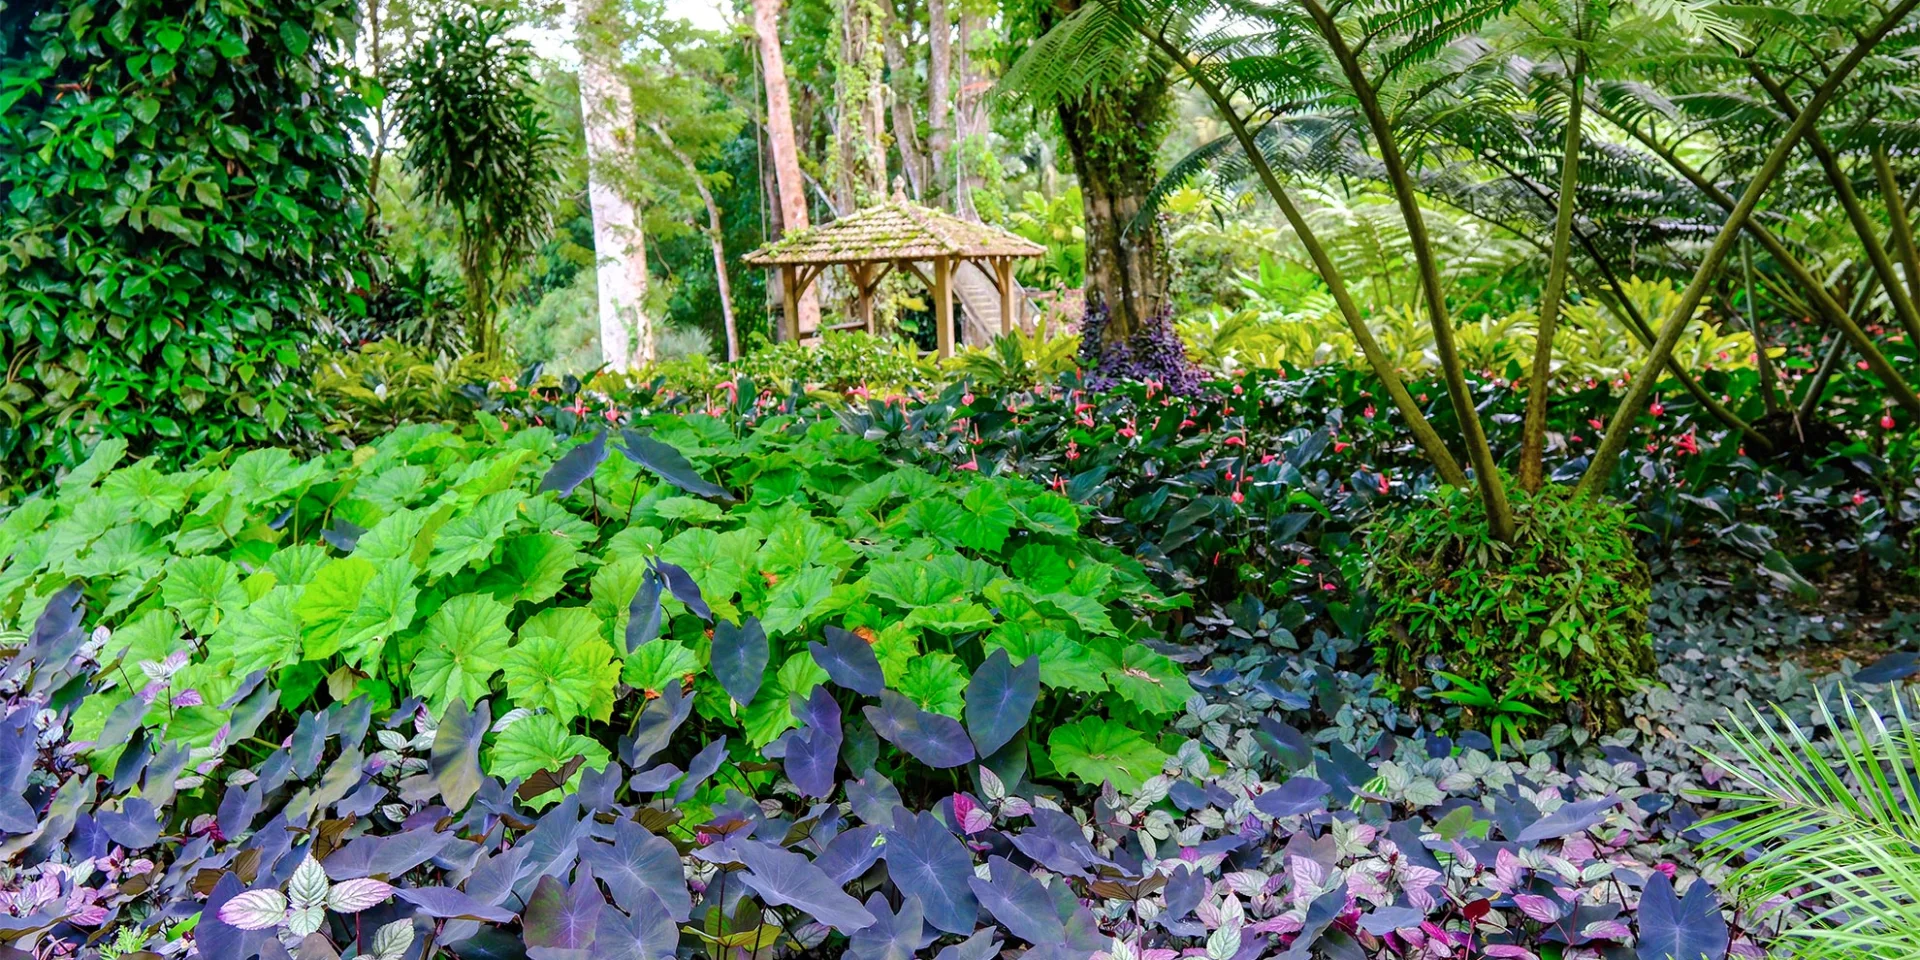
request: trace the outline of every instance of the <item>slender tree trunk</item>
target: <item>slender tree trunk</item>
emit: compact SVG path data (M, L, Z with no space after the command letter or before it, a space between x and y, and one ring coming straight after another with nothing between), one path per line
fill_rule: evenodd
M1920 248L1917 248L1907 206L1903 200L1885 144L1878 144L1875 148L1873 158L1877 184L1881 192L1890 219L1892 239L1902 261L1908 292L1912 294L1920 291ZM1920 337L1914 343L1920 349Z
M710 240L716 274L717 291L721 304L727 357L729 361L739 358L739 347L724 245L724 233L722 216L711 190L693 158L682 150L659 122L649 121L649 127L681 165L693 183L704 204L708 217L707 233Z
M1806 135L1842 83L1881 40L1918 5L1920 0L1902 0L1873 31L1859 41L1809 99L1749 184L1704 257L1694 277L1664 322L1651 355L1631 385L1577 489L1590 496L1605 487L1657 377L1741 230L1762 197L1785 166L1799 140Z
M1317 0L1302 0L1354 91L1372 133L1409 234L1434 335L1438 357L1488 517L1491 534L1503 543L1511 543L1515 534L1515 522L1499 470L1469 389L1456 347L1439 271L1418 203L1418 195L1376 93L1336 23Z
M974 37L985 29L986 19L983 14L963 7L959 21L959 40L958 73L960 81L956 94L955 126L956 130L955 182L956 196L952 207L957 214L977 221L978 215L973 193L986 183L979 164L971 161L982 153L988 128L982 93L991 86L991 79L979 69L980 63L971 50Z
M905 39L910 35L911 17L902 15L901 0L890 0L888 7L889 19L885 30L883 50L888 72L888 97L891 109L894 146L900 157L901 169L912 197L920 198L926 195L928 173L917 131L917 123L914 111L914 77L906 53Z
M835 72L836 124L833 141L833 184L839 208L851 211L886 195L886 156L881 137L886 127L883 75L883 13L878 0L836 0L839 26L839 56Z
M952 76L952 22L947 0L927 0L928 26L928 103L930 182L923 195L931 206L951 207L952 186L947 179L953 141L951 84Z
M1302 242L1377 378L1382 382L1392 402L1408 424L1416 442L1446 484L1460 488L1467 487L1468 478L1406 388L1394 366L1366 324L1345 283L1342 274L1277 177L1242 118L1224 90L1207 75L1190 58L1159 34L1141 31L1206 94L1224 120L1267 191Z
M1746 307L1746 320L1749 332L1755 344L1755 360L1762 388L1763 403L1769 417L1776 416L1783 411L1780 395L1778 374L1773 365L1759 319L1759 313L1754 286L1750 239L1743 238L1741 247Z
M1920 396L1892 366L1874 342L1855 321L1851 313L1840 305L1826 285L1768 229L1750 217L1740 217L1739 223L1811 298L1812 311L1833 326L1847 339L1885 385L1898 403L1920 415ZM1731 213L1737 208L1737 201L1663 144L1633 124L1608 112L1590 101L1588 107L1644 145L1709 198Z
M1552 369L1552 345L1568 274L1582 140L1582 111L1587 57L1584 52L1577 54L1571 81L1573 93L1570 99L1548 279L1543 294L1524 417L1519 482L1523 490L1537 493L1544 481L1544 454Z
M630 90L617 65L617 40L610 33L617 17L599 0L580 0L575 11L575 43L581 59L580 80L582 118L588 150L589 197L595 237L600 338L603 363L609 370L622 371L650 363L654 357L652 329L644 311L648 280L641 220L632 202L609 177L610 171L629 162L634 118Z
M788 84L779 29L780 0L753 0L754 27L759 46L767 107L766 120L777 188L783 235L806 229L809 223L805 193L805 183L800 170ZM797 304L799 324L802 330L817 330L820 324L820 310L817 298L810 287Z

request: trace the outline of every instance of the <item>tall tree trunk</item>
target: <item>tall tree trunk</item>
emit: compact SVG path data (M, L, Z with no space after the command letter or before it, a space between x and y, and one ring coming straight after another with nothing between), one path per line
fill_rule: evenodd
M588 149L590 209L594 227L601 353L606 368L619 371L650 363L654 358L652 327L644 311L648 279L641 221L631 200L609 178L608 174L629 157L634 119L630 89L618 68L616 35L610 34L615 16L601 0L580 0L575 9L575 41L581 59L580 82L582 117Z
M799 164L789 90L779 29L780 0L753 0L754 27L759 46L767 107L766 123L773 160L783 234L806 229L809 224L804 183ZM820 310L817 297L810 290L801 296L797 306L799 325L803 331L819 328Z
M912 69L906 54L905 38L910 34L911 17L903 14L900 0L889 0L888 7L889 18L885 30L883 51L888 73L887 95L891 108L894 145L900 157L901 168L912 196L919 198L925 195L928 174L917 131L917 123L913 107L915 101Z
M840 209L851 211L886 196L886 156L881 136L885 128L885 90L882 80L884 61L882 36L884 19L879 0L836 0L840 30L838 60L835 73L836 122L832 159L834 192Z
M728 361L739 359L738 339L725 253L723 223L719 208L709 187L693 158L681 149L661 124L649 120L649 127L678 161L693 182L708 215L708 233L715 266L717 291L720 299Z
M1529 493L1538 492L1544 481L1544 457L1552 364L1552 345L1568 274L1582 141L1582 110L1584 103L1586 53L1577 54L1571 77L1572 90L1565 139L1548 278L1543 294L1525 408L1518 483Z
M1113 85L1080 100L1061 104L1056 111L1082 192L1086 255L1085 266L1086 306L1082 324L1082 362L1100 378L1159 379L1185 390L1193 378L1182 344L1172 330L1168 287L1170 268L1164 237L1154 223L1134 223L1158 177L1156 153L1169 109L1168 87L1164 73L1141 74L1127 89Z
M950 207L952 186L947 177L953 140L951 104L952 52L951 46L952 26L947 0L927 0L929 49L928 70L928 106L930 173L930 185L923 195L929 205Z
M986 29L986 15L963 8L960 18L958 73L960 80L956 95L956 195L953 207L955 212L970 219L978 219L973 193L985 183L980 164L970 159L980 156L988 129L984 95L993 82L980 68L980 63L971 50L974 37Z

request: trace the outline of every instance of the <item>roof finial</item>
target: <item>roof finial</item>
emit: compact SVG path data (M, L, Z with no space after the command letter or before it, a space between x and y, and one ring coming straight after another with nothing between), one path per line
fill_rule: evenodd
M904 178L900 175L896 174L893 179L893 200L896 202L906 202Z

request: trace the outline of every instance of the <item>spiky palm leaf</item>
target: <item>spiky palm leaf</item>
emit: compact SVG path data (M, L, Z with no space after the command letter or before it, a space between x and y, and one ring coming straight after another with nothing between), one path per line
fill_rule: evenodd
M1814 727L1832 730L1833 741L1818 741L1776 706L1771 717L1749 706L1750 717L1735 716L1721 727L1732 753L1720 761L1744 789L1714 794L1748 804L1708 823L1728 827L1710 842L1731 863L1747 858L1730 879L1729 890L1781 927L1781 935L1808 958L1906 958L1920 955L1920 787L1915 770L1920 764L1920 730L1906 691L1895 692L1890 716L1863 699L1838 694L1839 710L1823 695L1816 709Z

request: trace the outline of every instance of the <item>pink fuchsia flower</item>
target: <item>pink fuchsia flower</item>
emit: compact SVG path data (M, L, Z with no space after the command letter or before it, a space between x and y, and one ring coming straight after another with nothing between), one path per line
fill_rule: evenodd
M1246 442L1243 436L1236 435L1227 437L1223 442L1224 445L1245 447Z
M1863 359L1855 362L1856 367L1861 370L1865 371L1870 369L1870 363L1866 360Z
M963 405L971 406L975 400L974 395L970 392L966 392L961 398Z
M1893 416L1890 414L1884 414L1880 417L1879 422L1880 427L1884 430L1891 430L1895 428L1895 421Z
M1376 413L1375 405L1369 404L1363 409L1363 414L1366 418L1371 419L1375 417Z
M1867 499L1866 495L1862 491L1857 491L1852 494L1851 500L1853 504L1857 506L1865 503Z
M1337 440L1333 444L1335 453L1343 452L1352 444Z
M1650 406L1648 411L1650 415L1657 418L1662 416L1665 411L1664 405L1655 400Z
M1689 430L1688 432L1675 439L1675 445L1679 452L1686 454L1696 455L1700 452L1695 431Z
M1244 494L1238 490L1234 490L1231 495L1230 500L1237 505L1244 503Z
M1079 459L1080 454L1077 445L1077 441L1070 441L1066 455L1070 461Z
M969 471L978 471L977 457L957 466L957 469Z

